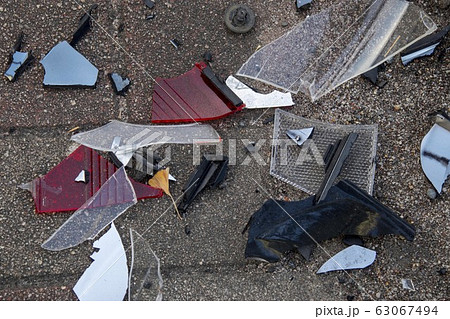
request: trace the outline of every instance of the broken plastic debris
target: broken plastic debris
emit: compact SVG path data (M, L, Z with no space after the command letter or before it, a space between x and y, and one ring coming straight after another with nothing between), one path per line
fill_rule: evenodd
M120 167L92 197L75 212L71 216L53 235L42 244L42 248L54 251L58 251L76 246L87 240L91 240L95 238L99 232L137 202L136 194L132 185L125 171L125 167Z
M233 32L238 33L245 33L251 30L255 23L255 15L252 9L248 6L244 4L233 4L226 9L224 18L227 28Z
M450 131L445 128L445 126L450 126L450 120L443 115L437 114L438 118L437 122L425 136L422 141L421 146L421 163L422 169L427 177L431 182L438 193L441 193L443 185L450 173Z
M376 255L376 251L365 248L357 245L353 245L341 251L332 257L320 267L320 268L317 272L318 274L327 272L340 270L361 269L365 268L369 266L375 261Z
M93 243L93 247L98 250L91 255L93 262L85 271L76 284L73 289L75 293L80 301L122 301L126 293L128 281L128 271L126 254L119 234L113 222L110 229L101 237Z
M450 25L448 25L440 31L436 33L423 38L405 49L405 50L401 52L401 58L403 65L407 65L413 60L417 58L431 55L434 53L435 49L450 30Z
M148 243L139 233L134 230L130 229L131 251L132 256L130 269L128 289L128 301L146 301L151 300L162 301L162 293L163 281L160 270L160 261Z
M415 291L414 285L411 279L401 279L402 285L403 288L408 290Z
M152 9L155 7L155 2L150 0L144 0L145 5L149 8Z
M175 39L170 39L170 42L175 48L176 49L180 48L178 47L181 46L181 42L174 38Z
M91 197L92 197L117 169L114 165L101 156L93 150L84 146L80 146L60 163L45 175L35 179L29 183L20 187L30 191L34 199L36 212L41 213L69 211L77 210ZM162 191L140 183L131 180L135 192L138 199L151 198L162 196ZM89 172L89 178L87 183L81 183L74 181L81 171Z
M308 9L310 7L312 0L295 0L296 2L297 10L304 9Z
M294 105L291 94L290 92L285 93L278 91L274 91L268 94L262 94L256 92L233 76L229 76L226 81L226 85L242 100L245 105L245 108L253 109L256 108L281 107Z
M98 74L98 69L94 66L82 55L70 45L67 41L59 42L55 47L53 47L50 51L40 62L43 66L45 70L45 73L43 82L44 86L59 87L69 86L78 87L94 87L96 83Z
M117 73L110 73L109 76L113 85L114 90L116 94L121 95L125 95L126 91L127 91L131 83L130 79L126 78L127 77L124 78L120 75Z
M262 207L252 215L248 224L248 239L245 254L246 258L260 259L269 262L277 262L283 254L295 249L300 251L304 248L341 235L354 235L375 237L388 234L398 234L410 241L415 237L415 228L387 207L349 181L342 181L330 189L327 196L321 203L313 205L314 196L298 201L291 202L270 200L266 201Z
M91 26L91 17L92 11L96 9L98 6L97 4L93 4L90 8L80 19L79 24L77 29L73 35L73 37L70 43L71 46L75 47L75 46L78 42L89 30Z
M236 75L244 76L255 79L295 93L301 91L309 96L314 101L350 79L373 68L394 56L412 43L433 32L436 28L435 23L421 10L413 4L404 0L344 0L315 15L309 16L303 21L286 34L254 53L240 69Z
M18 38L12 50L10 58L10 65L4 74L8 79L9 81L14 82L19 76L34 59L33 54L32 56L32 51L26 52L20 52L21 47L23 40L24 35L21 33Z
M159 144L169 144L220 143L221 139L217 132L209 125L188 124L184 125L140 125L121 122L114 120L103 126L90 131L79 133L71 137L72 140L78 143L94 149L113 153L120 158L121 156L130 159L135 151L142 147ZM127 160L122 158L122 163Z
M246 106L242 101L235 93L216 77L211 68L205 62L195 64L193 69L175 78L167 79L157 78L154 88L152 111L152 122L157 123L182 122L192 122L203 121L221 118L238 111Z
M196 170L190 177L183 190L184 194L178 207L178 209L181 213L185 213L190 204L191 204L199 193L207 186L214 188L223 183L226 177L228 169L228 157L224 156L216 156L208 154L203 156L203 158Z
M89 172L85 170L82 170L75 179L76 182L80 182L87 183L89 179Z
M295 141L295 143L299 146L300 146L309 138L312 133L314 129L313 127L309 128L302 129L296 130L288 130L286 133L288 137Z
M337 181L344 179L348 179L370 194L372 193L375 170L375 160L377 141L377 125L340 125L321 122L300 117L277 108L275 114L272 153L270 167L270 174L310 194L316 194L325 176L324 163L323 157L331 144L351 133L358 133L358 138L354 143L343 166ZM285 135L288 130L302 128L314 127L314 134L300 147Z

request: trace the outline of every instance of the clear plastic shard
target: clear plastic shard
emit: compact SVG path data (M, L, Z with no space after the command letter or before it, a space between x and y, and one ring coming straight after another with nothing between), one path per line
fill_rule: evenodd
M401 279L402 287L407 290L415 291L415 288L412 280L410 279Z
M353 245L341 251L332 257L320 267L320 268L317 272L318 274L332 271L343 270L358 269L362 269L371 265L375 261L376 255L376 251L365 248L358 245Z
M331 124L308 119L277 109L275 111L273 141L270 169L270 174L310 194L315 194L319 189L325 174L325 164L323 159L330 145L351 133L357 133L358 137L352 147L348 156L336 181L347 179L372 195L375 170L375 160L377 140L377 125L343 125ZM299 147L296 142L287 136L286 132L292 129L302 128L315 127L312 137L308 139Z
M46 241L42 244L42 248L54 251L58 251L76 246L86 240L91 240L95 238L99 232L137 202L135 191L125 171L125 167L120 167L102 186L88 201L84 204Z
M131 156L133 152L142 147L157 144L164 144L168 143L177 144L206 143L220 143L221 139L217 132L209 125L190 124L182 125L145 125L131 124L113 120L109 123L103 126L93 130L77 134L72 136L71 140L97 150L113 152L118 156L123 155L125 159Z
M126 254L119 234L113 222L109 231L104 234L101 238L93 243L93 247L99 250L91 255L93 262L85 271L76 284L73 289L75 293L80 301L122 301L126 293L127 287L127 283L128 271Z
M394 56L411 44L436 30L436 25L423 11L413 4L404 0L344 0L315 15L310 16L287 33L254 53L240 69L236 74L255 79L295 93L301 91L307 95L314 101L343 83L373 68Z
M132 229L130 229L130 234L132 258L129 277L128 292L128 301L146 301L151 300L162 301L162 293L163 281L160 270L160 263L159 259L151 248L148 243L139 233Z
M84 170L80 171L80 172L75 179L75 182L80 182L87 183L89 174L89 172L85 170Z
M438 193L442 193L442 187L447 178L450 174L450 131L435 123L434 125L422 140L421 147L421 165L424 172L427 177L431 182Z
M290 92L285 93L278 91L274 91L268 94L264 94L258 93L234 77L233 76L229 76L226 81L226 85L242 100L245 105L245 108L253 109L256 108L262 108L277 107L290 106L294 105L291 94Z

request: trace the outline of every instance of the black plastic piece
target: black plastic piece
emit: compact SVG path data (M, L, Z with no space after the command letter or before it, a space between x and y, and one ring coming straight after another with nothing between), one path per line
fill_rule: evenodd
M149 8L152 9L155 7L155 2L150 0L144 0L145 5Z
M356 245L364 247L364 243L363 239L359 236L353 235L345 235L343 239L343 243L349 246Z
M22 74L27 67L34 59L33 54L32 56L32 51L26 52L20 52L23 40L24 34L21 32L12 48L11 53L9 60L9 64L10 64L9 68L5 71L4 75L7 77L10 82L16 81L18 77Z
M70 44L73 47L77 46L76 45L83 36L90 30L91 22L91 17L92 11L96 9L98 6L97 4L93 4L89 9L80 19L78 27L74 34Z
M203 55L203 60L208 63L213 62L213 57L211 53L212 52L205 52Z
M225 83L218 78L212 70L210 66L209 65L202 69L202 74L213 84L215 88L221 92L235 107L240 107L243 103L243 102Z
M423 49L424 49L433 45L439 44L441 41L446 35L450 30L450 25L445 26L442 30L438 32L425 37L418 41L414 43L401 52L400 54L402 57Z
M351 133L343 139L336 142L332 148L329 147L326 153L324 161L326 165L325 168L325 176L319 189L316 194L314 198L314 203L320 203L327 195L327 193L330 188L339 174L344 163L349 154L351 147L358 137L358 133Z
M184 195L178 207L180 213L184 214L189 206L200 192L207 186L214 189L224 182L228 169L228 157L211 155L207 154L203 158L197 169L190 177L183 190L185 191Z
M385 80L379 80L378 77L379 72L384 71L385 67L384 64L382 64L362 74L363 77L367 79L373 84L380 88L383 88L387 83L387 81Z
M171 39L170 42L176 49L180 48L178 47L181 46L181 42L174 38L175 39Z
M110 73L109 75L111 82L112 82L115 93L124 96L128 89L131 84L131 82L129 78L124 78L120 75L117 73Z
M227 8L225 14L225 23L228 29L236 33L245 33L251 30L255 23L255 15L253 11L249 6L240 4L236 5L236 4Z
M370 236L375 237L388 234L395 234L403 236L411 242L415 235L415 228L387 207L346 179L330 189L326 198L318 204L314 205L314 196L298 201L292 202L269 200L256 212L251 217L248 226L248 239L245 254L246 258L262 259L268 262L277 262L284 253L294 250L304 251L306 246L313 246L325 240L344 235Z

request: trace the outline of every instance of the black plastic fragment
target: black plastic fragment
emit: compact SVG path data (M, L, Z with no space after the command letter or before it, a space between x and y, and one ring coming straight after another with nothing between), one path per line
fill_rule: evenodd
M170 42L176 49L180 48L178 47L181 46L181 42L174 38L175 39L171 39Z
M243 102L226 84L217 77L209 65L202 69L202 75L206 77L214 86L218 91L222 94L236 107L238 107L243 104Z
M146 15L146 20L152 20L156 17L156 13L153 13L151 14L147 16Z
M208 63L213 62L213 57L211 53L212 52L207 51L209 52L205 52L203 55L203 60Z
M224 20L225 18L225 23L228 29L236 33L245 33L251 30L255 23L255 15L253 11L249 6L241 4L237 4L229 6L226 10Z
M416 58L423 57L434 53L435 46L437 46L447 34L450 30L450 25L448 25L438 32L425 37L418 41L414 43L408 47L400 53L403 65L407 66L406 65Z
M323 200L327 195L327 193L330 188L339 174L344 163L350 152L351 147L358 137L358 133L351 133L343 139L337 141L331 148L330 145L324 157L325 167L325 176L319 189L316 194L314 198L314 203L316 204Z
M96 9L98 6L97 4L93 4L85 14L80 18L78 27L74 34L72 39L70 43L71 46L75 47L76 45L83 36L90 30L91 22L91 17L92 11Z
M379 80L378 77L379 72L380 72L384 71L385 67L384 64L382 64L362 74L363 77L367 79L373 84L380 88L383 88L387 83L387 81L385 80Z
M206 154L199 165L196 170L190 177L183 190L185 192L181 201L177 208L183 215L189 206L200 192L207 186L214 189L224 182L228 169L228 157L224 156L218 156Z
M415 228L387 207L349 181L340 181L336 186L331 187L325 199L314 206L314 196L298 201L291 202L270 200L266 201L260 209L252 215L248 224L248 239L245 254L246 258L262 259L268 262L277 262L283 254L292 250L305 251L305 247L312 246L325 240L344 235L370 236L375 237L388 234L394 234L401 235L411 242L415 235Z
M109 74L110 79L113 85L114 90L116 94L124 96L127 91L131 83L130 79L126 77L124 78L119 74L114 72Z
M345 235L343 239L343 243L349 246L356 245L364 247L364 243L363 239L359 236L355 235Z
M32 51L26 52L20 52L24 35L22 31L16 41L11 51L9 62L10 66L5 72L4 74L10 82L16 81L18 77L22 74L27 67L34 59L33 54L32 56Z
M155 7L155 2L150 0L144 0L145 5L149 8L152 9Z
M309 9L311 5L312 0L295 0L296 2L296 6L298 11L303 10Z

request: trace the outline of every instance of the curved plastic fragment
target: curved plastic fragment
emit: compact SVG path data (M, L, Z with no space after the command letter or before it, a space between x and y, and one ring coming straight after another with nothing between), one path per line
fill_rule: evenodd
M341 235L354 235L375 237L388 234L398 234L411 241L415 235L415 228L387 207L349 181L342 181L330 189L326 198L314 206L314 196L298 201L291 202L270 200L266 201L262 207L252 215L248 225L248 239L245 254L246 258L253 258L273 262L277 262L284 253L293 250L300 250L304 248Z
M340 85L356 76L374 68L395 55L411 44L436 30L436 25L425 13L413 4L405 0L344 0L315 15L310 16L287 33L254 53L240 69L236 74L258 80L295 93L301 91L309 96L314 101Z
M425 136L422 141L421 146L421 165L424 172L427 177L431 182L438 193L441 193L443 185L450 173L450 131L439 125L435 124Z
M106 182L85 204L81 207L48 239L42 244L42 248L54 251L58 251L76 246L86 240L91 240L95 238L99 232L137 202L136 194L132 185L125 171L125 167L120 167Z
M91 255L93 262L85 271L76 284L73 289L80 301L122 301L127 289L127 279L128 271L126 254L119 234L113 222L110 229L103 236L93 243L93 247L99 250Z
M67 86L78 87L94 87L96 83L98 74L98 69L93 65L82 55L70 45L67 41L59 42L55 47L53 47L50 51L40 62L43 66L45 70L45 73L43 82L44 86L57 87L63 87Z
M131 252L132 254L129 277L128 292L128 301L146 301L151 300L162 301L162 293L163 281L160 269L160 261L148 243L139 233L132 229L130 229Z
M365 268L371 265L375 261L376 255L376 251L365 248L358 245L353 245L341 251L332 257L320 267L320 268L317 272L318 274L333 271L341 270L360 269Z
M241 100L223 83L215 76L210 67L203 63L197 63L194 68L184 74L177 77L169 79L157 78L153 93L152 116L151 122L156 123L183 122L195 122L216 119L224 117L240 110L245 107Z

